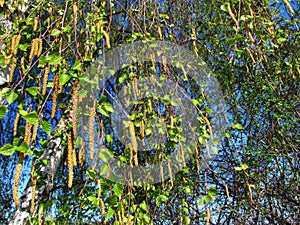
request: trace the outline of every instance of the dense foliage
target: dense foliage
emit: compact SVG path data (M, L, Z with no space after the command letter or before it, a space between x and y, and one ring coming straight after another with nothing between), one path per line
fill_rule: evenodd
M298 224L300 212L299 117L300 46L299 35L300 6L298 1L272 1L266 0L255 2L249 0L211 1L120 1L49 1L45 0L27 1L7 1L0 1L1 50L0 59L2 70L8 74L8 81L1 89L0 122L0 224L7 224L22 204L21 192L30 188L36 190L37 196L23 209L31 212L30 221L34 224L241 224ZM210 162L203 162L200 154L194 154L183 170L157 185L128 186L116 183L98 175L82 157L82 140L76 137L75 124L79 96L78 83L86 78L87 71L95 59L117 46L139 40L163 40L188 48L205 61L220 83L227 106L227 128L216 157ZM97 131L105 136L106 147L118 156L120 148L109 132L110 118L113 111L108 97L103 96L97 100L97 107L90 107L91 124L100 127ZM49 162L40 159L52 149L49 143L57 138L64 153L63 160L53 172L53 180L41 173ZM132 120L137 139L142 139L141 124L149 122L153 115L150 108L158 103L150 99ZM141 74L147 75L154 71L150 65L131 65L118 73L119 78L133 82ZM199 134L200 140L211 137L206 126ZM174 128L175 136L169 142L170 149L176 145L177 132ZM44 194L38 192L46 182L47 190ZM144 163L142 157L128 161ZM162 74L167 65L157 65ZM193 87L190 94L197 94L197 87ZM203 108L199 112L209 113L209 109ZM169 71L180 73L169 65ZM199 152L203 143L198 143ZM164 104L172 106L172 101Z

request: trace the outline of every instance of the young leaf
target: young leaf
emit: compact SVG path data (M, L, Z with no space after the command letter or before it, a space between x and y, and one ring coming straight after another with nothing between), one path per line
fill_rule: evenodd
M15 151L15 148L12 146L14 145L8 144L5 145L0 148L0 154L7 156L13 155Z
M0 106L0 119L3 119L4 118L7 111L7 107L5 106Z
M37 112L33 111L31 112L26 115L22 116L25 120L34 125L38 124L38 120L39 120Z
M42 128L48 136L49 135L51 134L51 123L49 122L43 121L41 125Z

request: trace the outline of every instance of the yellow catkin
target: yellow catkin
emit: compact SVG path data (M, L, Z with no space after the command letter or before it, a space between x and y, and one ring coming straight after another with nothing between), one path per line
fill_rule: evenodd
M12 82L13 76L15 70L17 59L18 58L14 58L12 63L11 66L9 76L9 82Z
M42 45L42 40L38 38L37 39L36 43L37 42L36 46L37 44L37 49L38 49L36 53L37 56L39 57L42 53L43 46Z
M25 72L25 62L24 64L25 59L23 56L20 61L22 72Z
M32 134L31 140L33 143L36 139L38 130L38 125L37 123L34 127Z
M94 159L94 121L96 113L95 111L95 107L90 107L89 110L89 117L88 134L89 139L90 153L90 158L91 160Z
M294 10L293 9L288 1L289 0L283 0L284 4L285 4L292 15L294 14Z
M16 47L19 43L21 36L19 33L18 35L14 35L12 38L12 42L11 46L12 54L16 55L17 53L17 49Z
M56 75L54 76L53 87L53 94L52 103L51 118L54 118L56 111L57 96L58 94L58 76Z
M12 55L9 55L5 57L4 65L8 65L10 62L10 58L11 60Z
M74 152L73 143L72 135L71 131L68 131L67 138L67 147L68 153L67 157L68 171L68 187L70 188L72 187L73 177L73 169L74 161L73 150Z
M74 86L73 90L72 103L72 122L73 134L76 135L77 122L78 106L79 99L78 92L78 83L75 83Z
M134 124L131 120L129 123L129 131L131 140L131 144L130 146L132 149L134 164L136 166L138 166L138 159L137 155L138 151L138 146L135 134L135 131Z
M143 120L141 120L140 125L140 134L143 141L144 141L145 131L145 125Z
M200 171L200 167L199 158L198 159L199 155L198 149L196 146L195 149L194 153L196 162L197 170Z
M22 166L24 158L24 153L21 153L20 151L19 155L18 162L17 164L15 173L14 178L13 195L14 202L17 208L20 204L18 195L18 191L20 176L21 176Z
M43 82L42 91L42 95L45 95L46 93L47 84L49 72L50 70L49 66L47 66L44 71Z
M2 8L5 2L4 0L0 0L0 5Z
M32 195L30 209L30 213L34 213L35 203L36 188L37 178L34 174L34 161L33 159L32 164L31 174L32 188Z
M26 123L25 130L24 142L28 145L30 144L31 138L31 132L32 124L27 121Z
M30 50L29 60L30 60L34 57L32 56L36 56L38 53L39 43L38 39L33 39L32 41L31 52Z
M237 20L231 9L229 2L228 4L228 12L233 21L235 22L236 26L238 26L239 25Z
M99 201L101 210L101 215L104 220L105 217L105 205L103 200L102 199L101 197Z
M18 123L20 118L20 114L18 113L17 112L16 117L14 122L13 135L16 136L17 135Z
M209 225L210 224L210 220L211 214L209 209L208 208L207 206L206 210L207 214L206 225Z
M82 141L80 144L79 150L78 153L78 165L81 167L83 165L83 161L84 151L85 143Z
M107 47L109 50L111 48L109 35L108 34L103 28L102 26L101 28L101 32L105 38Z
M33 30L34 31L36 31L38 26L38 17L34 17Z
M74 22L74 26L76 27L77 23L78 9L78 8L75 2L73 5Z
M160 153L159 158L159 160L161 164L160 167L160 173L161 179L161 183L164 183L164 177L163 164L162 166L163 162L162 156Z
M198 56L198 53L199 51L196 44L197 37L196 30L194 27L192 30L193 37L194 36L192 44L193 44L193 49L196 55Z
M33 40L34 44L33 45L33 50L34 48L33 53L36 57L38 55L39 47L39 39L37 38Z

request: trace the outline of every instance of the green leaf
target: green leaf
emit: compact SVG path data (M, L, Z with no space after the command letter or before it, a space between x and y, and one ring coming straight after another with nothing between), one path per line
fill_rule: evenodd
M35 125L38 124L38 120L39 120L37 112L33 111L31 112L26 115L25 115L21 117L30 123Z
M217 189L213 187L212 187L207 190L209 195L214 196L216 196L218 193Z
M57 36L62 32L56 29L53 29L51 33L51 35L55 37L56 36Z
M102 107L108 112L109 112L113 113L114 111L113 107L112 106L109 102L106 102L102 104Z
M110 206L107 213L107 214L105 218L105 220L107 220L113 216L114 215L114 211Z
M94 179L96 176L96 172L93 170L87 170L86 173L91 179Z
M72 28L71 26L66 26L63 31L64 32L68 33Z
M100 159L104 162L106 163L109 162L110 159L113 158L113 153L110 152L110 151L103 149L99 152L99 159Z
M80 61L76 61L73 66L73 69L79 71L81 71L82 63Z
M7 156L13 155L15 151L15 148L12 146L14 145L8 144L5 145L0 148L0 154Z
M121 198L123 193L124 188L122 184L116 183L113 188L114 192L115 193L117 197Z
M240 171L242 170L242 167L235 167L235 170Z
M287 40L286 38L281 38L283 37L277 39L278 44L281 44Z
M116 205L118 201L117 200L117 196L115 195L113 195L107 198L107 203L111 206L112 206Z
M231 125L233 126L231 127L235 129L242 130L243 129L242 125L238 123L238 124Z
M160 194L160 199L163 203L164 202L168 200L168 197L167 196L162 194L161 196Z
M26 142L22 142L20 146L16 147L16 150L22 152L28 153L29 148Z
M222 11L227 12L228 12L228 3L223 4L221 7L220 7Z
M65 85L71 78L71 76L67 73L62 72L62 73L59 74L59 79L62 85Z
M46 59L49 63L49 65L59 65L61 63L62 57L61 57L56 54L52 54L54 55L50 55L46 57Z
M8 103L8 104L12 104L18 97L18 94L14 92L11 92L6 95L6 99Z
M51 123L49 122L43 121L41 125L42 128L48 136L49 135L51 134Z
M26 51L28 46L28 43L24 43L26 44L18 44L16 47L20 49L22 51Z
M148 207L145 201L144 201L140 204L140 208L144 210L145 211L147 211Z
M31 94L31 95L35 97L36 95L37 97L37 87L33 86L33 87L26 88L26 91Z
M6 106L0 106L0 119L3 119L5 116L7 111L8 111Z
M242 164L241 167L244 171L245 170L249 168L247 164Z
M102 176L110 171L110 168L108 164L102 164L100 170L100 176Z

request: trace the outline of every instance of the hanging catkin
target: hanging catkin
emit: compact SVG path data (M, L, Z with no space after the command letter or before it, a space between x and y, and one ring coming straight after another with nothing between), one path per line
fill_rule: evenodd
M105 205L103 200L102 199L101 197L99 200L101 211L102 220L104 224L106 224L105 217Z
M78 91L78 85L80 85L76 82L73 89L72 104L73 104L72 107L72 122L73 134L76 135L77 121L78 105L79 100Z
M33 158L32 162L32 166L30 176L31 174L32 188L32 195L30 209L30 213L33 213L34 212L35 202L36 188L37 178L34 173L35 166L34 163L35 160Z
M18 191L20 176L21 176L22 166L24 158L24 153L20 152L19 151L19 156L14 177L13 195L14 202L17 208L19 206L20 202L19 203Z
M19 33L18 35L14 35L12 38L11 48L12 54L16 55L17 53L17 49L16 47L19 43L21 36Z
M96 113L95 111L95 107L94 106L89 108L89 117L88 134L89 139L90 153L90 158L91 160L94 159L94 121Z
M51 118L54 118L56 110L57 97L58 93L58 76L56 75L54 76L53 87L53 94L52 103Z
M13 135L16 136L17 134L18 123L20 118L20 114L18 113L17 112L16 117L14 122Z
M42 40L38 38L37 39L37 44L38 48L36 56L37 55L39 57L41 55L43 47L42 44Z
M34 31L36 31L38 26L38 17L34 17L33 30Z
M2 8L5 2L4 0L0 0L0 5Z
M67 134L67 152L68 156L67 154L68 173L68 187L70 188L72 187L73 177L73 169L74 161L73 150L74 152L73 144L72 133L70 129Z
M131 159L133 157L135 167L136 166L138 166L138 159L137 155L138 151L138 146L135 134L135 131L134 124L131 120L129 123L129 129L131 141L130 148L133 150L131 151L133 155L130 155Z
M24 142L28 145L30 144L31 140L31 132L32 124L27 121L26 124L25 129Z
M12 82L13 76L15 70L17 59L18 58L14 58L12 63L11 66L9 76L9 82Z
M42 95L45 95L46 93L47 84L49 72L50 70L49 66L47 66L44 71L43 82L42 91Z
M37 136L38 128L39 125L37 123L34 127L32 134L31 141L34 142L35 141Z
M81 141L78 153L78 165L81 167L83 164L83 159L84 153L85 143L82 141Z

